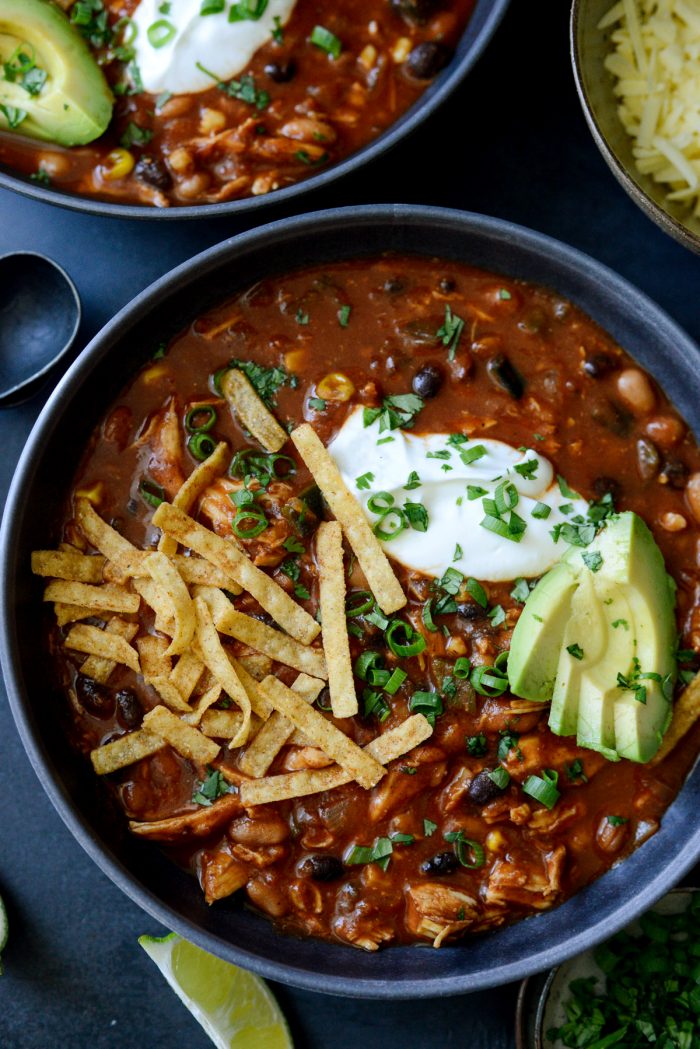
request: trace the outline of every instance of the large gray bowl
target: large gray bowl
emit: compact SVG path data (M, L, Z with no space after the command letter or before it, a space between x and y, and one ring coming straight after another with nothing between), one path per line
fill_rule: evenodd
M663 895L700 856L700 772L695 771L666 815L660 832L626 861L558 909L458 945L440 949L399 947L368 954L350 947L282 936L265 919L229 900L208 908L194 879L177 868L153 846L128 835L109 807L88 763L68 747L58 714L65 702L53 685L39 630L42 585L30 576L30 550L54 545L61 502L92 429L120 390L161 341L169 339L200 313L261 278L307 265L392 251L452 259L548 285L583 308L655 376L698 435L700 431L699 350L677 325L635 288L592 259L549 238L496 219L433 208L385 205L329 211L271 224L210 249L158 281L120 312L89 345L52 395L27 442L10 490L0 538L0 655L14 717L29 758L59 814L93 860L126 893L156 919L210 951L271 978L313 990L357 996L395 998L457 994L513 980L554 965L610 935Z
M5 166L0 164L0 186L44 202L87 213L123 218L160 220L209 219L227 216L246 216L252 213L258 215L271 206L282 205L325 188L336 180L355 171L391 149L425 122L457 87L473 67L487 45L506 11L510 0L475 0L473 12L458 45L453 59L409 109L381 135L341 161L300 182L270 193L222 203L163 208L139 205L112 203L43 186Z

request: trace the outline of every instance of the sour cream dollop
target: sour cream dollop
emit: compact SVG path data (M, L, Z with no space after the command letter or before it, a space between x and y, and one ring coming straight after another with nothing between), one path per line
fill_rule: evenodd
M367 506L374 494L388 491L396 507L404 508L406 501L423 504L428 514L428 527L424 532L408 526L383 544L387 553L405 566L434 577L441 577L450 566L468 577L494 582L541 576L561 557L567 547L562 538L555 543L551 529L587 512L588 504L582 499L563 496L550 461L533 450L518 450L503 441L478 438L459 444L451 443L449 433L417 435L400 430L380 433L378 420L365 428L362 408L353 411L328 447L348 487L361 503L372 527L381 518ZM501 490L513 508L526 527L517 543L481 525L490 506L483 501L493 500L505 481L518 493ZM412 475L417 475L421 483L407 491ZM501 516L509 523L509 510Z
M230 2L221 12L201 15L202 0L170 0L168 14L161 13L162 0L142 0L131 18L137 34L133 42L135 57L145 91L155 94L170 92L174 94L195 93L211 88L216 81L198 66L203 67L223 82L235 77L247 67L257 50L272 39L273 31L286 24L295 6L295 0L269 0L260 18L229 21Z

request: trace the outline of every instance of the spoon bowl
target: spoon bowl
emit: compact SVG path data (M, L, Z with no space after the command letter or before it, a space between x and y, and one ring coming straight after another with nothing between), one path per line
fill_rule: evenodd
M80 299L72 281L65 271L50 258L34 252L17 252L0 256L0 406L15 404L31 395L54 366L67 354L74 342L81 319Z

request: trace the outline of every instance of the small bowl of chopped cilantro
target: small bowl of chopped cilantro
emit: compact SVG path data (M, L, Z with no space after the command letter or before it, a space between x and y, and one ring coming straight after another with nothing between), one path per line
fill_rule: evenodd
M643 916L597 948L587 951L549 973L531 978L523 984L518 1004L516 1049L639 1049L698 1049L700 1045L700 890L683 888L672 891Z

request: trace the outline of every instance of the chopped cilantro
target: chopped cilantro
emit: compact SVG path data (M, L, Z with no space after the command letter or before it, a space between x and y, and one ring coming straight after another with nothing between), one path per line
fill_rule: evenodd
M380 432L402 428L407 429L412 427L418 414L424 406L424 400L417 395L409 393L389 396L385 398L380 408L365 408L363 414L363 423L366 428L379 419L379 428Z
M573 643L568 645L566 649L569 654L574 658L581 661L584 657L584 651L578 643Z
M443 345L448 347L448 360L453 360L455 356L456 350L462 335L465 324L464 320L452 312L451 306L448 303L445 307L445 315L443 323L439 329L435 333L437 339L441 340Z

